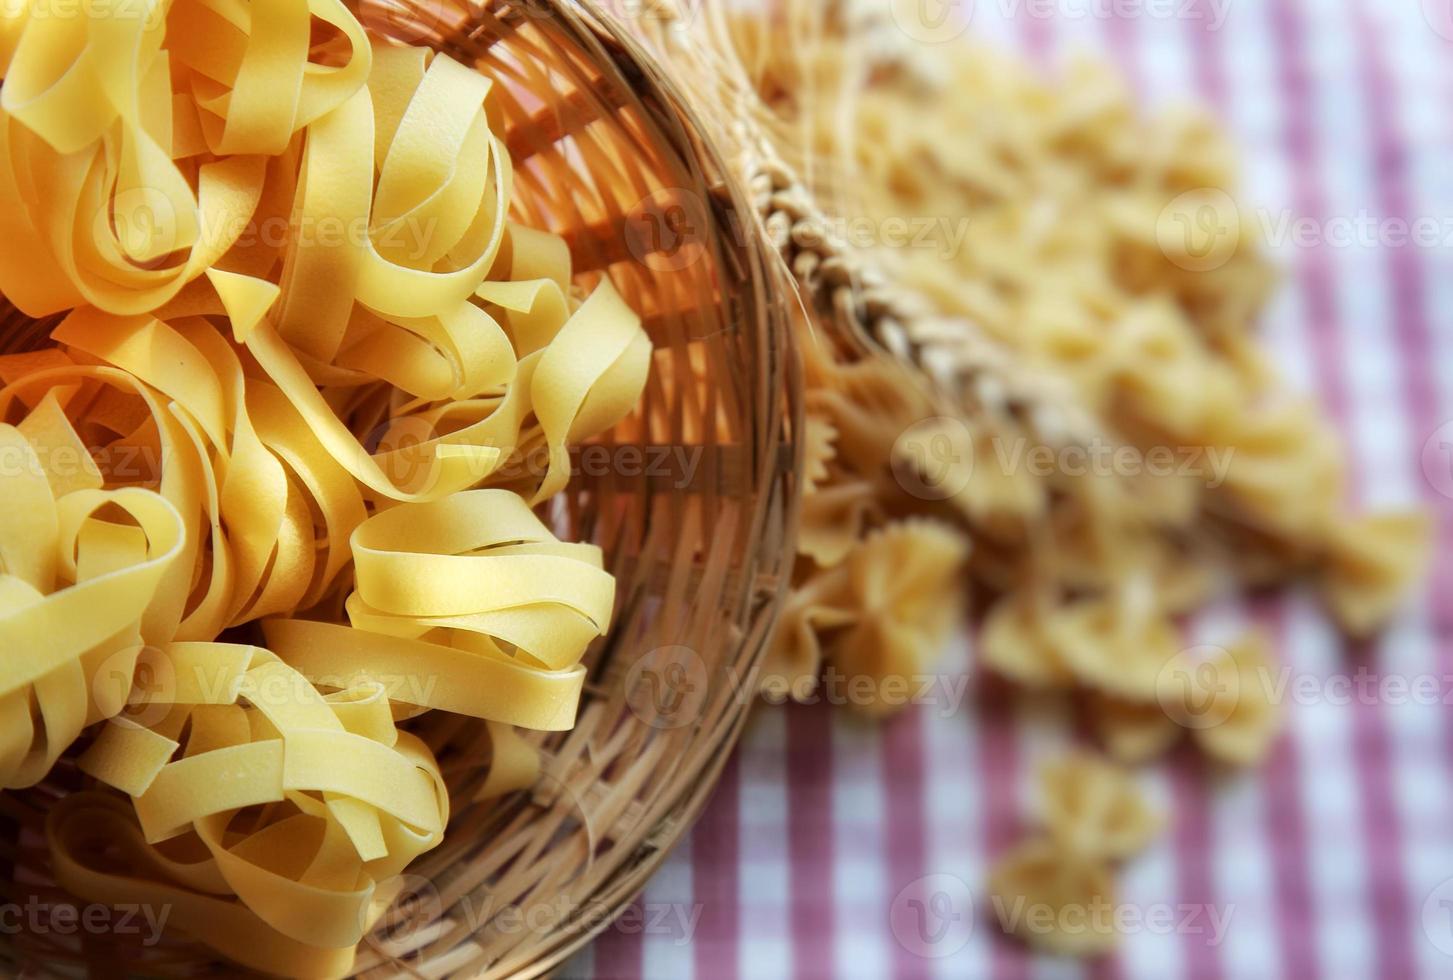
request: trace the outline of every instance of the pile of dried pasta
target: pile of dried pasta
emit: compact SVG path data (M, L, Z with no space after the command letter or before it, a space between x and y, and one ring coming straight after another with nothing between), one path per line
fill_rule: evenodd
M964 565L948 561L915 583L921 609L951 609L969 578L989 601L976 646L981 663L1017 684L1080 698L1103 746L1119 762L1147 762L1187 736L1216 761L1243 766L1261 759L1278 729L1266 642L1254 634L1216 646L1191 647L1178 620L1225 591L1312 578L1341 627L1359 637L1382 628L1422 569L1429 535L1426 514L1348 515L1341 453L1330 427L1307 399L1289 393L1255 343L1255 320L1275 280L1247 221L1226 206L1236 186L1231 154L1212 122L1189 111L1146 120L1114 73L1083 62L1052 81L1011 57L961 44L916 45L873 6L785 1L768 17L733 21L734 43L768 112L762 124L826 211L850 219L843 233L879 232L867 245L888 277L936 314L919 340L989 339L1027 376L1049 379L1095 421L1103 446L1028 443L1012 421L969 407L962 418L924 419L922 406L899 397L857 407L872 416L875 438L848 462L824 448L841 439L844 380L883 369L835 362L808 372L810 455L827 461L808 482L798 575L766 668L774 689L811 692L825 658L852 674L929 670L941 643L900 644L890 662L863 658L853 628L890 591L842 588L879 563L882 516L916 509L957 519L974 545ZM1091 813L1074 834L1061 821L1005 858L989 882L996 896L1034 898L1056 907L1106 898L1114 886L1108 868L1144 843L1117 847ZM1045 779L1050 806L1076 778L1078 804L1141 817L1132 788L1115 768L1080 757ZM1114 935L1025 937L1065 952L1097 953ZM937 552L918 546L893 553L889 568L911 567Z
M488 720L497 744L487 794L529 781L531 761L510 726L549 731L571 728L585 673L580 657L610 620L615 588L597 547L558 541L531 509L567 485L570 446L610 428L637 404L652 354L638 319L606 281L577 294L563 239L510 222L511 165L491 114L491 80L439 54L372 39L339 0L174 0L57 11L36 0L0 12L0 294L30 321L11 316L0 366L0 647L0 786L32 787L65 755L94 782L51 808L45 826L56 881L84 901L168 906L173 927L249 967L292 977L341 976L409 861L442 841L451 803L432 752L397 723L432 709Z
M963 519L974 542L967 569L998 599L988 612L981 651L993 668L1033 688L1079 687L1095 694L1114 737L1120 716L1154 703L1156 678L1182 645L1173 620L1229 587L1262 585L1313 574L1343 628L1362 636L1381 627L1421 568L1426 514L1348 516L1340 453L1329 426L1306 399L1288 394L1255 344L1255 319L1273 278L1244 220L1211 264L1198 243L1164 231L1203 194L1235 188L1228 150L1210 122L1189 114L1145 121L1111 72L1081 63L1055 83L1005 56L955 45L893 47L902 33L826 16L817 6L788 3L788 28L816 27L800 45L766 45L761 21L740 21L742 54L774 116L774 135L830 210L885 226L893 217L922 216L913 246L885 244L874 255L905 288L931 298L945 325L992 336L1026 373L1054 376L1114 442L1062 463L996 429L994 418L943 419L949 464L940 473L914 430L916 402L863 406L880 430L875 448L809 485L800 594L810 594L862 545L842 539L830 554L812 547L827 525L845 534L841 520L816 516L822 503L867 480L878 508L932 507L929 494L901 479L905 465L948 500L938 511ZM831 365L809 376L809 429L825 434L841 427L837 395L847 375L880 373L873 365ZM1171 454L1174 473L1151 473L1157 450ZM1111 456L1099 470L1091 453Z

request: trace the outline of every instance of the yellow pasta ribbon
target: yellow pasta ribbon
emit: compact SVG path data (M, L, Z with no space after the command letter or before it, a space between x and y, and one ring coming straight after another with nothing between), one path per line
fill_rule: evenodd
M367 685L324 697L302 676L263 649L215 643L173 644L162 651L167 668L160 690L135 697L150 712L163 705L171 708L149 728L121 720L108 725L79 762L85 772L134 796L141 841L128 829L124 836L137 864L128 881L109 880L110 887L140 895L157 887L180 887L216 895L234 895L259 921L248 930L266 940L257 951L235 950L231 939L202 924L196 935L246 964L263 966L276 955L300 955L294 945L351 951L376 913L377 884L398 874L412 858L439 843L448 814L448 794L431 752L413 736L396 730L382 686ZM209 858L189 863L169 862L152 845L186 835L201 845Z
M0 661L0 785L32 786L79 740L78 768L117 793L75 793L50 812L46 830L57 882L87 900L169 906L175 927L247 967L297 978L345 976L356 945L394 896L390 879L442 839L450 802L432 752L394 721L433 708L486 719L491 753L479 800L529 786L540 772L535 750L511 726L554 732L572 727L585 677L584 651L609 628L615 595L598 547L559 541L530 508L563 490L571 475L570 448L611 428L636 406L651 365L651 342L610 279L577 290L565 240L509 221L512 164L496 126L491 79L441 54L370 39L342 0L145 0L128 8L57 16L47 0L19 0L0 11L0 294L31 318L62 314L49 349L0 357L0 480L10 504L0 516L0 635L11 655ZM217 641L224 630L259 621L278 652Z
M558 542L518 496L506 490L467 491L432 503L399 505L375 515L357 529L352 542L358 588L346 604L354 629L303 620L269 620L263 625L271 648L317 684L342 688L365 679L386 684L392 699L425 708L436 708L532 729L555 730L570 728L586 671L578 663L590 641L607 630L614 596L614 580L602 570L598 547Z
M13 491L0 522L0 552L6 571L0 578L0 637L8 654L0 663L0 784L11 789L38 783L85 727L123 709L134 665L146 641L144 615L183 548L183 524L174 507L157 493L137 488L73 490L59 497L52 497L41 458L21 430L7 424L0 427L0 451L6 459ZM102 517L120 512L130 524Z

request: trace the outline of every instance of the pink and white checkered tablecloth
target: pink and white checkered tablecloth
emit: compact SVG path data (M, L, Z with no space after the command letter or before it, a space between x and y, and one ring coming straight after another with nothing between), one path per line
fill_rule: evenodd
M1397 626L1370 649L1348 648L1305 595L1216 609L1201 618L1213 632L1258 621L1277 639L1298 701L1267 767L1247 775L1217 774L1188 751L1145 773L1144 782L1170 816L1169 830L1121 876L1121 901L1144 916L1117 956L1090 966L1028 953L990 926L983 884L990 861L1019 838L1032 801L1034 763L1076 739L1080 724L984 678L973 678L959 711L926 705L878 728L826 707L759 708L703 819L652 881L641 901L645 914L611 930L566 968L570 977L1071 978L1453 977L1453 422L1453 332L1453 0L958 0L961 15L972 7L972 34L1048 58L1083 47L1113 58L1152 104L1194 97L1215 107L1242 147L1248 197L1269 216L1305 217L1319 243L1310 247L1288 232L1272 244L1288 280L1265 321L1265 336L1296 385L1320 393L1351 447L1358 499L1373 506L1425 501L1440 514L1435 572ZM908 935L892 905L904 888L930 874L940 876L904 894L928 898L930 947ZM959 641L943 662L946 684L969 669L967 641Z

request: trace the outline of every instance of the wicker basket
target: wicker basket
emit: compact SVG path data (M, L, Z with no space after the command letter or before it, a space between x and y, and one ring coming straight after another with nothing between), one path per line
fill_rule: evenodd
M548 513L561 537L598 543L618 581L616 627L587 657L591 673L575 730L539 739L543 774L534 789L486 805L471 802L487 770L489 740L483 723L454 716L425 716L410 724L435 750L450 785L453 814L444 843L411 866L402 895L358 950L355 974L371 976L532 976L550 971L602 929L631 901L703 805L750 708L758 658L785 585L795 521L797 456L792 435L800 425L800 380L788 339L790 289L743 186L701 134L708 131L684 97L617 20L578 0L404 0L364 0L357 13L373 32L431 46L494 77L515 172L515 218L565 236L582 286L607 274L644 319L657 353L642 405L604 440L620 464L582 471ZM234 976L240 971L179 935L146 947L135 937L22 932L0 938L2 972L27 976ZM41 829L48 806L84 781L67 757L38 788L0 795L8 901L67 901L49 879ZM7 304L0 311L0 347L12 352L42 345L52 322L28 321Z

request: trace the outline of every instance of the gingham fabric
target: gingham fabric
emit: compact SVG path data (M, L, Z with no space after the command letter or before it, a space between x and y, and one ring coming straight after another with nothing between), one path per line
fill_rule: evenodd
M1247 774L1218 773L1186 750L1141 777L1169 817L1167 832L1119 878L1130 930L1118 955L1088 965L1030 953L997 934L983 887L989 863L1028 829L1036 763L1076 741L1079 722L982 677L969 677L965 704L950 713L954 682L971 670L966 638L946 654L936 698L879 728L827 707L759 708L702 821L677 848L630 914L566 967L571 978L1074 978L1453 978L1453 520L1453 295L1453 0L944 0L980 39L1017 47L1047 61L1080 47L1113 59L1152 105L1193 97L1215 108L1240 144L1248 199L1264 216L1287 281L1264 323L1264 335L1296 386L1317 392L1340 425L1354 464L1356 497L1373 506L1424 501L1439 513L1434 574L1393 629L1365 650L1343 642L1305 595L1214 609L1199 624L1214 632L1257 621L1277 640L1288 682L1287 728L1264 769Z

